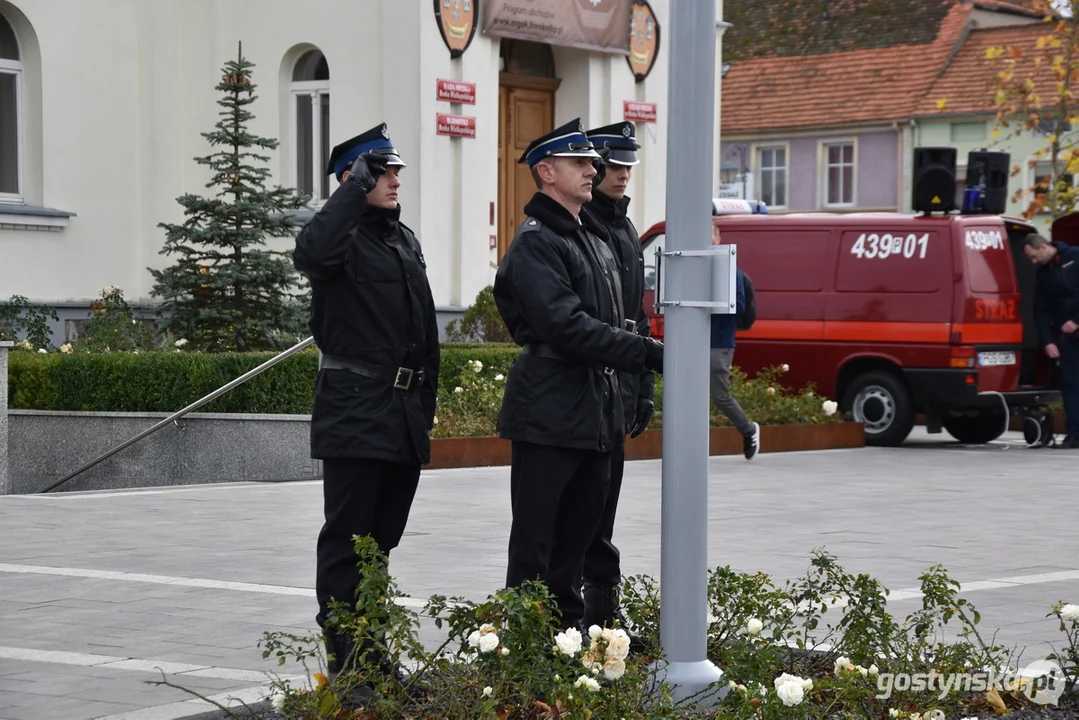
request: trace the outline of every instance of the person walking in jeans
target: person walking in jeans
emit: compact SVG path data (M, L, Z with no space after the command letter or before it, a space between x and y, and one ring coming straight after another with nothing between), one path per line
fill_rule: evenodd
M710 394L718 408L742 435L745 459L752 459L759 451L759 441L760 429L758 424L749 420L740 405L730 392L730 375L735 348L736 314L711 314L710 365ZM738 314L745 311L744 273L737 268L737 296L736 307ZM713 224L712 245L718 245L721 241L719 228Z

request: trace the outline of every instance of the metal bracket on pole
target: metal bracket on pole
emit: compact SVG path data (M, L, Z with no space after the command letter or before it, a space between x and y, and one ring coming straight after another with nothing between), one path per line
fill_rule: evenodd
M736 245L717 245L704 250L664 250L661 246L655 249L656 269L656 285L654 309L656 313L663 313L665 307L672 306L708 308L712 314L735 314L737 310L737 282ZM706 299L669 299L666 294L664 257L675 259L690 259L705 258L710 262L712 271L711 296Z

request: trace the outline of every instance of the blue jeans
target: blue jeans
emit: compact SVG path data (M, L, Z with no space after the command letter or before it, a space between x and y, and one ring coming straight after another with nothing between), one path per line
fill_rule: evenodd
M1066 426L1067 434L1070 438L1079 440L1079 336L1072 334L1061 338L1058 347L1060 354L1060 388L1066 416Z

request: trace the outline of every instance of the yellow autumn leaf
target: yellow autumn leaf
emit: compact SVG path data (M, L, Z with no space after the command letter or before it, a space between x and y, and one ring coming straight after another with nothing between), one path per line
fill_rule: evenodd
M1005 91L998 89L995 94L994 101L997 106L1004 103L1006 98Z
M996 714L1001 715L1007 713L1007 708L995 687L990 686L986 692L986 701L993 707Z
M321 673L314 673L314 678L316 681L318 687L327 686L329 682L327 677Z
M944 108L947 102L947 98L941 98L936 101L936 106L938 110L940 110Z
M986 49L986 58L992 60L1000 57L1004 55L1005 51L1003 47L991 47Z
M999 136L1001 132L999 128L994 128L991 134L991 137L995 138Z

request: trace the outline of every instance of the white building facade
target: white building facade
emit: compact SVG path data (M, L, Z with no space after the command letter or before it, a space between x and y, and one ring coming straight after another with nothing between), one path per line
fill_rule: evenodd
M213 152L200 133L211 131L217 119L221 67L242 49L257 88L250 131L282 142L270 161L272 182L314 193L323 200L337 182L323 173L331 147L384 121L408 168L402 174L402 217L422 242L437 306L449 316L472 303L478 291L490 283L533 188L526 167L515 163L529 140L579 116L587 129L623 120L626 110L655 114L636 124L641 159L630 188L632 218L640 231L663 219L666 196L667 25L670 0L516 0L516 5L539 10L540 17L565 14L574 3L600 13L624 4L640 15L646 39L650 72L640 82L624 52L499 36L484 31L485 13L515 4L455 0L321 0L305 3L282 0L0 0L0 303L15 293L80 318L104 285L120 286L131 303L152 304L150 271L172 263L160 253L165 235L158 223L184 220L176 198L185 193L207 194L208 173L192 159ZM475 104L438 99L440 80L474 85ZM456 124L475 136L453 137L438 133L440 113L473 118ZM462 27L471 39L462 55L451 57L450 46L462 44ZM447 33L436 11L459 18ZM270 247L288 250L291 239L278 239Z

